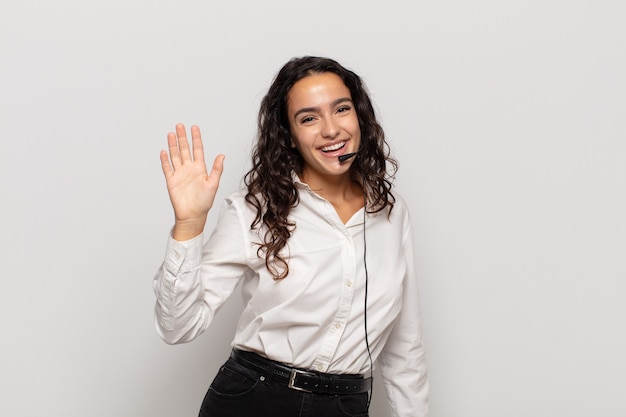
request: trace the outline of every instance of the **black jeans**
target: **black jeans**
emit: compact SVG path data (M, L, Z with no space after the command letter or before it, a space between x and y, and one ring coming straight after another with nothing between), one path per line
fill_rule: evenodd
M368 417L368 393L334 395L310 393L294 390L282 384L272 382L271 376L264 376L252 370L246 368L229 358L221 368L208 390L201 407L199 417Z

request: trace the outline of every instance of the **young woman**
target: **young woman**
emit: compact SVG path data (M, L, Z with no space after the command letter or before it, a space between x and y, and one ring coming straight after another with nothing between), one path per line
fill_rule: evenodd
M161 161L176 219L163 263L154 280L157 331L167 343L190 342L208 327L218 309L240 282L245 304L232 345L234 349L208 390L199 416L303 417L368 416L372 363L379 365L394 417L427 417L428 382L421 335L411 227L407 207L399 195L391 193L391 181L396 169L364 84L356 74L328 58L306 57L289 60L278 73L262 103L258 118L258 139L253 153L252 168L245 176L246 189L227 197L215 228L205 244L201 236L218 187L224 156L218 156L207 173L199 128L191 127L191 150L182 124L168 135L169 152L161 151Z

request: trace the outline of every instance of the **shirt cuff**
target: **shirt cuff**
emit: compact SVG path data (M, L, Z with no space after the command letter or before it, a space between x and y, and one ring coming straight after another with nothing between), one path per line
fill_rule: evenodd
M165 269L172 275L177 276L181 273L193 270L200 265L202 257L203 237L202 233L194 238L186 241L178 241L172 238L171 233L168 239L164 264Z

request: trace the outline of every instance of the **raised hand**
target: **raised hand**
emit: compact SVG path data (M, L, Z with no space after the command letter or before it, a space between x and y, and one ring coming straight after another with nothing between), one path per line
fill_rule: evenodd
M169 195L175 214L175 224L172 237L177 240L188 240L202 233L208 213L213 204L223 169L224 155L218 155L215 159L209 175L204 159L204 152L199 127L191 126L192 145L193 151L189 146L184 125L176 124L176 133L170 132L167 136L169 154L164 150L159 153Z

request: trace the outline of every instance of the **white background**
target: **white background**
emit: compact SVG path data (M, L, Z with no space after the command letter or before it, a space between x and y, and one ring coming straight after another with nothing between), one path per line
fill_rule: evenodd
M2 200L0 222L0 416L195 416L210 381L227 353L241 301L236 295L224 308L211 329L191 344L171 347L159 340L153 326L152 278L161 261L172 216L157 156L175 122L201 125L209 156L226 153L226 169L218 201L237 188L248 166L258 104L279 67L291 57L312 54L333 57L362 75L369 87L395 155L401 162L396 188L410 203L416 233L425 342L429 361L432 417L622 417L626 415L626 218L626 5L620 0L440 1L196 1L101 0L3 1L0 10L0 193ZM389 416L380 380L376 385L372 417Z

